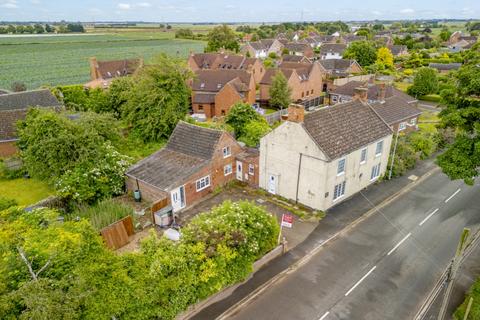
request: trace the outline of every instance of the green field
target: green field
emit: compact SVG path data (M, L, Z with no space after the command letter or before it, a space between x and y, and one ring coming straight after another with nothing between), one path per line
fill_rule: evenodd
M206 43L199 41L173 39L173 32L134 32L85 34L81 35L0 37L0 88L10 88L12 83L16 81L24 82L30 90L44 85L77 84L89 81L89 57L95 56L100 60L107 60L137 57L144 57L146 64L156 55L160 53L186 58L190 51L197 52L202 52Z

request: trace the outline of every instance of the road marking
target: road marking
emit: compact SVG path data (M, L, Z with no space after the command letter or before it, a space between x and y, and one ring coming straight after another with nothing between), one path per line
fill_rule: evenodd
M462 190L460 188L448 198L445 200L445 204L446 203L450 200Z
M327 313L326 311L324 315L323 313L323 316L319 318L319 320L323 320L328 316L330 312L328 310Z
M423 220L419 223L419 226L421 226L430 218L437 212L438 212L439 208L436 209L431 213Z
M373 272L376 268L376 266L373 266L375 267L371 267L373 268L365 274L349 291L344 295L347 296L361 283L361 282Z
M387 253L387 256L394 252L399 246L411 236L411 233L408 234L400 241L396 244L396 246Z

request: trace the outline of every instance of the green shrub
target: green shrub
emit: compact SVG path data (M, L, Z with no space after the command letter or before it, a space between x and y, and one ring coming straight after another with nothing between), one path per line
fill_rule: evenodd
M398 139L393 165L392 172L392 177L401 176L407 172L407 170L411 169L415 166L417 161L419 157L414 149L407 141L406 136L400 136ZM390 170L391 161L390 159L388 169L385 174L388 175ZM394 143L392 143L392 147L391 154L394 147Z
M6 179L8 180L15 179L23 177L26 173L26 171L22 164L22 166L11 169L7 168L6 163L5 165L4 161L0 160L0 179Z
M456 311L455 310L454 316L456 320L463 320L465 315L466 309L470 298L473 298L473 302L467 320L480 319L480 279L477 280L470 289L464 301Z
M424 132L418 131L411 133L408 137L408 142L416 152L420 153L420 158L425 159L432 155L436 151L437 147L437 139L435 134Z
M247 146L251 147L255 147L260 143L260 139L269 132L272 131L271 130L267 122L263 118L259 121L252 121L248 122L245 126L243 135L238 138L238 140L244 142Z
M16 200L3 197L4 196L0 196L0 211L2 211L14 206L18 205L17 204Z

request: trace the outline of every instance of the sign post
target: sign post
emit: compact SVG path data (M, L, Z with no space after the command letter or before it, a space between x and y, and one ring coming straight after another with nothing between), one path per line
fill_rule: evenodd
M288 214L282 214L282 217L280 226L280 230L278 238L278 245L280 242L281 236L283 228L283 227L292 228L294 219L292 214L286 213Z

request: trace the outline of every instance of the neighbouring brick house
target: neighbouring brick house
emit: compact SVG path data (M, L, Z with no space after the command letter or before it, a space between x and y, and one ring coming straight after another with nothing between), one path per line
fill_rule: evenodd
M417 107L415 102L410 103L398 96L392 96L381 101L371 104L372 107L377 113L391 128L395 132L409 132L418 130L418 119L422 112Z
M256 100L256 87L253 74L245 70L221 69L213 70L197 70L192 85L192 105L193 113L199 115L203 115L208 119L215 117L219 117L227 115L230 109L235 103L240 102L254 104Z
M87 88L108 88L112 80L118 77L121 77L131 75L137 70L143 66L143 59L127 59L121 60L99 61L94 57L90 57L90 73L91 81L83 85Z
M285 45L285 49L289 51L288 55L303 56L309 58L313 58L314 56L314 52L312 48L309 44L303 43L294 42L290 42Z
M327 43L320 46L320 58L321 60L328 59L342 59L347 46L346 44L336 43Z
M30 107L55 108L60 108L62 105L48 89L44 89L40 90L37 90L21 92L0 94L0 157L6 157L14 155L17 151L16 145L15 145L18 138L16 134L16 125L17 121L24 120L27 112Z
M356 60L346 59L327 59L323 60L318 60L317 63L319 63L323 71L326 75L322 91L326 92L332 89L334 85L334 80L340 78L345 78L357 74L362 74L363 70Z
M256 58L250 58L240 55L221 53L193 53L189 56L188 63L189 68L194 72L203 69L210 69L214 70L218 69L222 69L245 70L253 74L255 83L259 83L265 73L265 69L261 61Z
M273 78L277 72L282 72L286 78L289 86L292 90L291 99L296 102L300 102L318 97L322 94L322 88L323 74L320 65L316 63L305 63L283 62L277 69L268 69L260 83L260 99L261 103L267 103L270 98L269 92Z
M217 188L235 179L245 180L244 173L248 174L248 180L256 181L258 174L258 155L255 161L255 155L247 149L242 148L230 134L224 131L201 127L181 121L177 125L165 147L129 168L126 174L127 178L126 186L129 191L140 190L143 199L154 203L166 199L166 203L171 206L175 213L197 203ZM249 171L249 164L253 164L252 172Z
M242 46L240 50L241 54L247 55L247 52L250 57L265 59L270 53L274 53L278 56L281 56L284 46L284 44L277 39L264 39L254 42L249 42Z
M456 32L452 33L448 41L448 44L451 45L455 44L463 40L464 41L472 43L474 43L478 41L478 37L469 35L465 35L460 31L454 31Z
M383 175L387 168L390 147L392 139L392 130L378 115L369 104L357 100L347 103L321 108L312 112L305 112L301 106L291 106L288 110L288 119L261 139L260 148L260 175L259 186L269 192L298 202L315 209L326 210L348 198L375 182Z
M386 47L391 51L391 52L393 56L397 57L409 55L408 49L407 46L403 45L390 45Z
M329 92L329 96L330 104L334 104L339 103L352 101L354 97L358 92L357 88L362 88L366 89L368 102L371 103L382 101L393 96L397 96L403 99L408 103L414 103L418 101L416 99L390 85L382 84L376 84L367 82L357 81L351 81L341 86L339 86Z

